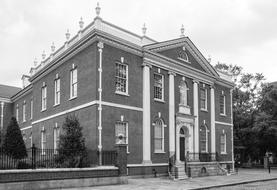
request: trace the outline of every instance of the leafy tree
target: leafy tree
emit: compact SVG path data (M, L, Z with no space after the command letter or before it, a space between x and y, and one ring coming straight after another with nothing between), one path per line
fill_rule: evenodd
M62 127L63 131L60 137L60 142L58 150L58 156L57 161L62 164L63 167L75 168L76 167L85 167L87 163L87 151L85 145L85 140L82 133L82 128L80 125L78 118L74 115L69 115L65 118L65 122L64 122Z
M15 159L21 159L27 156L26 146L25 145L20 129L16 120L16 118L12 117L7 129L5 136L3 147L5 151L6 154L14 158Z

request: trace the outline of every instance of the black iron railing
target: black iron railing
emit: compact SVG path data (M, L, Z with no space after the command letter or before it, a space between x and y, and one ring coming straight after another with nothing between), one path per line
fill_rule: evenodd
M211 153L187 153L186 158L188 162L198 161L203 162L222 161L230 161L230 158L228 154Z
M63 167L63 163L58 159L59 157L59 151L58 151L54 149L39 149L34 146L28 149L27 150L27 157L20 159L16 159L9 155L3 150L5 149L0 149L0 169L26 169L47 168L59 168ZM113 150L109 151L105 150L101 152L102 158L102 163L100 163L99 158L99 151L95 150L91 150L90 152L89 150L89 155L87 160L88 162L88 166L92 167L100 165L115 165L117 160L117 152ZM73 151L71 150L64 150L67 151Z

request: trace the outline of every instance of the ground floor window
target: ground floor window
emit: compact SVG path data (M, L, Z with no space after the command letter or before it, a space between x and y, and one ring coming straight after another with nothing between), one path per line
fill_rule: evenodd
M116 122L115 126L115 130L116 144L126 144L128 145L128 123L123 121L119 121L117 122ZM128 146L127 147L127 153L128 151Z
M44 133L46 133L44 128L42 128L41 133L41 154L44 155L45 155L46 143L46 134Z
M205 125L201 125L200 128L200 151L203 152L208 152L208 149L207 151L208 147L207 134L207 129Z
M221 154L226 154L226 133L222 133L224 134L221 134L220 139L220 150Z
M154 123L154 146L155 152L164 152L164 124L162 120L160 119L158 120Z

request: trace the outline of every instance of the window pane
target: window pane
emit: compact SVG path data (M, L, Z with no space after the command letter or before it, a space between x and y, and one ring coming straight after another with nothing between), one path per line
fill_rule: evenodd
M163 100L163 79L162 75L156 74L154 74L154 98L157 99Z
M116 72L115 81L116 91L121 92L122 92L126 93L127 91L127 65L121 64L120 63L116 63Z

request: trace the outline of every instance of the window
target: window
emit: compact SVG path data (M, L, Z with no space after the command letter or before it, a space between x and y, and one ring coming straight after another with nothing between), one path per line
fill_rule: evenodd
M27 121L26 120L26 101L24 101L23 106L22 117L23 115L22 119L23 117L23 122Z
M154 124L154 148L156 153L160 153L164 152L164 128L163 121L161 119L157 120Z
M57 123L55 123L54 132L53 136L54 134L54 153L56 154L59 152L57 150L59 145L60 135L60 128L59 128Z
M44 126L41 131L41 154L44 155L45 155L46 143L46 136Z
M73 65L73 68L70 72L70 98L74 98L77 97L77 69L78 68L74 67L74 63Z
M33 117L33 100L31 98L30 105L30 119L34 118Z
M207 89L204 88L200 88L200 106L201 110L203 110L207 111Z
M47 87L44 82L42 89L41 90L41 109L42 111L46 110L47 106Z
M222 133L224 134L221 134L220 139L220 148L221 154L226 154L226 133Z
M207 134L208 130L207 132L207 127L205 125L201 125L200 128L200 151L203 152L207 152L208 150L208 143L207 138L208 136Z
M185 79L184 76L181 82L179 87L180 89L180 104L186 106L187 106L188 99L187 92L189 90L187 86L187 82L186 84Z
M226 105L225 107L226 103L226 98L223 90L222 93L220 96L220 114L222 115L226 115Z
M59 105L60 103L60 78L56 78L54 82L55 93L54 96L54 105Z
M33 145L32 132L30 134L29 140L30 138L30 147L34 146Z
M183 60L181 61L189 62L188 56L186 52L184 51L186 50L182 50L178 52L178 59Z
M16 106L16 119L18 123L19 120L19 112L18 103Z
M117 122L116 122L115 126L115 130L116 144L126 144L128 145L128 124L127 122L119 121ZM127 147L127 153L128 151L128 146Z
M154 76L154 98L155 100L159 100L163 101L164 100L164 96L163 98L164 94L163 92L164 90L164 82L163 75L155 73Z
M116 93L124 94L128 94L128 66L125 64L120 63L116 63L116 73L115 77Z

